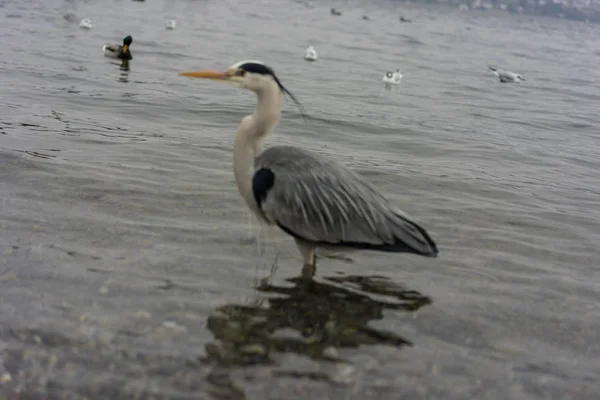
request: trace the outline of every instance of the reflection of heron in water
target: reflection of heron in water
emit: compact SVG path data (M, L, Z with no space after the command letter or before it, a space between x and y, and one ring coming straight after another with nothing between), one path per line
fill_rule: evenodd
M269 306L233 304L218 308L218 313L209 317L207 325L217 340L206 345L206 352L209 360L221 366L232 365L273 364L272 354L291 352L319 360L343 361L336 356L335 347L357 347L361 345L387 344L398 348L413 343L394 333L375 328L369 325L369 321L382 319L384 309L414 311L432 302L429 297L396 284L387 278L376 276L336 276L315 280L307 280L300 277L285 279L294 286L278 286L266 284L258 289L263 292L284 295L267 299ZM288 332L295 331L293 336L281 334L284 329ZM373 298L369 295L386 296L386 300Z

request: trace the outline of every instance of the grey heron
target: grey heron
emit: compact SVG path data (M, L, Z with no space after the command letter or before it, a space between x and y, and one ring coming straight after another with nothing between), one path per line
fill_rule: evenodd
M279 122L283 95L287 94L301 107L291 92L285 88L272 69L260 61L248 60L236 63L224 71L207 70L184 72L179 74L191 78L204 78L226 83L253 91L258 99L254 113L243 118L235 136L233 155L233 169L239 192L249 207L261 222L276 226L294 238L304 262L303 273L314 275L316 268L316 248L352 250L361 249L389 252L406 252L435 258L438 252L435 242L425 230L402 211L389 203L367 180L341 164L300 148L289 146L272 146L261 153L261 143Z
M525 80L522 76L522 75L509 71L503 71L491 66L487 67L497 76L498 76L500 82L504 83L513 82L518 82L525 81Z

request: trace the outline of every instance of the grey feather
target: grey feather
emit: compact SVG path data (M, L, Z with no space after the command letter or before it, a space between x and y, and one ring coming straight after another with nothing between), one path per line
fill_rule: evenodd
M367 180L340 164L323 158L316 154L290 146L276 146L268 149L255 159L255 169L268 168L274 173L275 181L260 208L267 220L299 239L317 245L328 245L372 249L386 251L409 252L436 257L437 251L436 245L426 231L401 211L391 205Z

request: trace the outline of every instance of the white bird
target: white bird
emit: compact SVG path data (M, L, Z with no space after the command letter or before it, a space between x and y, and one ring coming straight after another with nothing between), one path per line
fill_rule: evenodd
M177 22L174 20L170 20L166 22L166 29L170 29L171 30L176 28Z
M91 19L87 18L83 18L85 19L82 19L79 26L82 27L80 28L90 29L93 27Z
M317 53L315 49L311 44L306 50L305 52L304 59L308 61L316 61L318 57Z
M525 81L525 80L522 76L522 75L514 73L515 72L499 70L491 66L487 67L499 78L499 81L503 83L516 82L520 83L521 81Z
M392 72L390 71L385 73L382 79L382 82L392 84L400 84L403 77L402 73L398 70L396 72Z
M223 72L210 70L183 72L179 75L194 78L206 78L251 90L258 96L254 113L243 118L236 134L233 152L233 167L235 179L240 193L249 207L261 222L277 227L294 238L304 261L303 276L312 277L316 270L316 249L358 249L391 252L406 252L435 258L438 252L435 242L424 229L398 208L389 203L371 184L369 179L360 176L343 165L311 152L293 146L272 146L261 153L261 144L280 120L283 95L288 94L303 111L303 108L290 91L285 88L272 69L259 61L249 60L236 63Z

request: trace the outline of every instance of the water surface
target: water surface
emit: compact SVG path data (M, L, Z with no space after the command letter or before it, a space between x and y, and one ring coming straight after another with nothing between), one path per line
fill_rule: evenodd
M504 399L593 398L598 392L600 311L599 300L600 186L598 26L561 20L478 13L391 3L349 5L285 1L30 1L4 1L0 6L0 362L1 391L21 393L22 398L72 398L257 399L317 398ZM439 244L439 258L355 252L350 260L321 258L314 282L299 281L301 259L292 241L277 232L259 236L238 195L231 168L232 137L241 118L252 111L254 96L239 89L178 77L180 71L201 68L224 68L244 58L266 61L314 117L308 125L290 100L269 143L296 144L339 160L370 178L385 195L424 225ZM120 41L129 33L134 39L129 72L101 55L102 43ZM527 78L523 85L502 85L486 70L488 65L514 70ZM398 68L405 74L401 85L387 92L380 82L384 72ZM321 55L316 63L303 62L301 55L310 43ZM93 19L94 29L84 30L77 25L85 17ZM164 22L176 18L177 30L166 31ZM413 24L399 24L400 13L413 19ZM341 9L342 17L330 17L329 7Z

